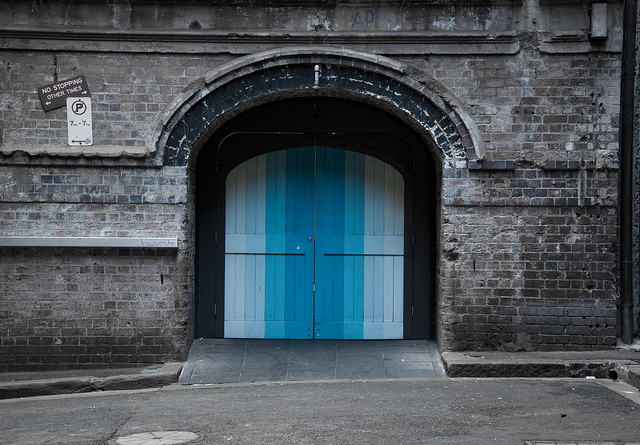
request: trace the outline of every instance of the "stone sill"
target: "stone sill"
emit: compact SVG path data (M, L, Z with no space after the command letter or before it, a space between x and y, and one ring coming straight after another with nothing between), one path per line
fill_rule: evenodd
M112 248L144 248L167 249L178 249L177 238L141 238L119 237L39 237L27 236L23 237L17 236L0 236L0 247L69 247Z
M401 54L429 53L434 54L516 54L520 49L516 31L493 32L459 31L428 32L420 31L377 31L371 32L323 31L249 30L240 29L224 31L208 30L126 30L46 27L30 28L8 28L0 29L0 46L6 49L26 50L33 49L92 51L184 53L211 53L214 47L219 52L238 54L247 54L284 45L324 44L329 45L366 46L369 52Z
M80 157L105 157L109 158L120 157L127 157L140 158L152 155L146 147L138 146L116 146L112 145L82 146L50 146L30 145L28 146L8 146L0 147L0 154L6 156L17 154L26 154L30 156Z

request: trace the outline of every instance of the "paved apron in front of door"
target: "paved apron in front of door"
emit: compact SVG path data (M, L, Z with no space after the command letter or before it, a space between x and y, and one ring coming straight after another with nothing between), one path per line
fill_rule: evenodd
M435 343L423 340L380 340L360 341L338 340L258 340L236 339L202 339L194 341L179 381L180 384L204 384L279 381L386 379L444 377L444 372L439 352Z

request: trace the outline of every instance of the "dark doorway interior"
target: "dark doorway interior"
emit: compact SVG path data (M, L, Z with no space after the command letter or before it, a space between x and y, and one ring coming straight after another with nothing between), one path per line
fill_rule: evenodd
M434 339L435 333L436 172L435 165L425 142L401 120L375 107L351 100L328 98L305 98L274 102L248 110L229 121L213 134L202 149L197 164L197 207L196 320L195 337L224 337L225 247L225 181L230 171L243 162L262 154L290 148L319 146L358 152L380 159L400 172L405 182L404 297L404 322L403 335L405 339Z

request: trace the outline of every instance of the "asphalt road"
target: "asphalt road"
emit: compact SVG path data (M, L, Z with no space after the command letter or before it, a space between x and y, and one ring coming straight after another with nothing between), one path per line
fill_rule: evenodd
M579 379L437 379L244 384L232 384L212 386L170 386L159 389L26 398L0 401L0 444L115 444L118 438L137 433L172 430L197 433L200 437L192 444L413 444L505 444L587 442L640 443L640 396L637 389L620 382Z

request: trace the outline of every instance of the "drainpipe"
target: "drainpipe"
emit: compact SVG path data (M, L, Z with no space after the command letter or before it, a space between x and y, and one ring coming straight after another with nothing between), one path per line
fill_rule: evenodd
M620 181L620 243L621 247L620 280L620 293L621 341L626 344L633 343L634 334L633 293L633 137L634 111L634 87L636 23L637 0L625 0L624 5L621 101L620 144L620 160L621 164Z

